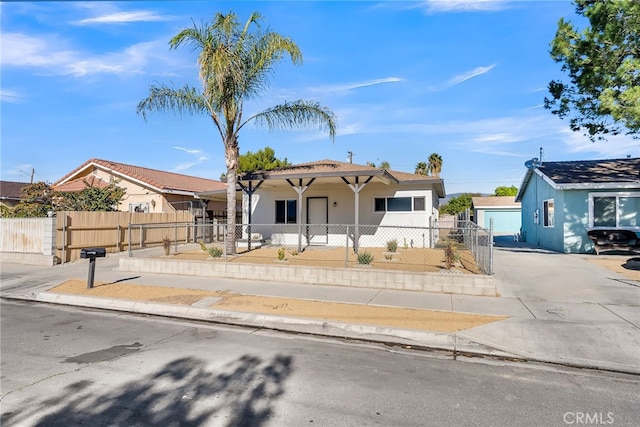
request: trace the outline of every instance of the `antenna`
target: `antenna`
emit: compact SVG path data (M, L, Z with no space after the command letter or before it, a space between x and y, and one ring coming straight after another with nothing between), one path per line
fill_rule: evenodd
M354 153L351 151L346 152L348 153L347 160L350 162L348 163L352 163Z
M543 157L543 151L544 153L543 147L540 147L539 152L539 162L542 163Z

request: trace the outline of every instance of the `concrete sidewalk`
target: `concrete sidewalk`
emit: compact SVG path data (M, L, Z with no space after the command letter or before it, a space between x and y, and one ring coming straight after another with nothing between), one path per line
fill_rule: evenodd
M9 264L2 264L1 297L208 321L238 325L446 350L461 354L468 353L562 364L566 365L640 374L640 294L639 283L592 264L577 256L541 252L520 246L507 248L496 248L496 277L502 297L488 297L272 282L124 272L119 270L119 259L117 255L97 260L96 280L103 282L117 282L178 288L225 291L242 294L368 305L509 316L509 319L454 333L431 332L358 324L348 324L335 321L216 310L199 304L184 306L50 293L49 288L71 279L87 279L88 262L84 260L70 264L48 268Z

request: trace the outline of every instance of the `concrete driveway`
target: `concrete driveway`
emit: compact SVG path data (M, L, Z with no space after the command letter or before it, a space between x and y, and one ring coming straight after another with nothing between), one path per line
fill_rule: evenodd
M597 255L566 254L543 250L522 242L513 242L512 238L498 237L494 249L494 265L498 291L504 297L512 297L530 300L539 300L584 303L632 305L640 307L640 280L620 274L589 261L589 257L596 257ZM621 265L638 255L626 254L628 255L609 255L618 259Z

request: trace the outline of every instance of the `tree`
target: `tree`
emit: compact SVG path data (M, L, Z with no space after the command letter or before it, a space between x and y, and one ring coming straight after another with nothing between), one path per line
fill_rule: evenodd
M518 192L518 188L514 186L507 187L505 186L498 186L494 191L494 196L516 196Z
M562 63L562 71L568 72L570 82L551 81L548 87L551 98L545 98L545 107L561 118L570 117L570 128L574 131L583 131L592 141L604 139L604 135L631 134L636 138L640 128L640 35L640 3L636 0L575 0L576 13L587 18L590 25L581 32L568 21L560 18L556 35L551 44L551 56L557 62Z
M244 173L262 170L266 171L291 165L286 158L282 159L275 158L275 151L268 146L263 149L259 150L255 153L249 151L245 154L238 157L238 173Z
M118 204L125 195L126 190L120 187L115 183L111 183L103 188L94 187L87 185L86 189L76 192L61 192L57 193L58 199L56 210L79 211L116 211Z
M463 212L467 209L470 209L472 205L472 197L477 197L482 195L479 193L464 193L456 197L452 197L446 204L440 206L439 211L442 214L456 215Z
M379 168L382 169L388 170L392 167L390 167L390 163L387 161L382 161L380 164Z
M416 164L416 165L414 173L420 175L428 175L428 164L425 162L420 162Z
M37 182L23 187L20 192L20 202L7 213L8 216L19 217L46 217L48 212L54 209L54 192L49 185L44 182Z
M259 23L261 16L255 11L242 26L233 11L225 15L217 13L209 24L197 25L184 29L171 39L169 48L174 49L184 45L199 52L198 63L201 89L185 86L177 90L162 84L150 86L149 96L138 103L137 111L146 120L147 112L171 110L177 114L203 115L211 118L223 142L225 153L227 188L227 225L229 230L226 251L230 254L235 253L235 232L236 192L239 149L239 131L250 122L265 125L270 129L299 128L315 125L328 132L333 141L335 134L335 116L331 110L315 102L298 100L274 106L245 118L243 114L244 103L260 96L265 92L276 65L287 55L295 66L302 63L302 55L299 48L291 39L269 30L263 31Z
M439 177L440 173L442 169L443 160L441 156L436 153L432 153L428 159L427 172L434 176Z

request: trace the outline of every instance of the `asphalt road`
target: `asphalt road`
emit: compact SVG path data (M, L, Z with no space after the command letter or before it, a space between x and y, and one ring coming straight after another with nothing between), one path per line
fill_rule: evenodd
M297 426L426 426L490 426L640 425L639 377L488 360L452 360L434 353L285 334L87 310L3 301L1 305L1 396L2 426Z

